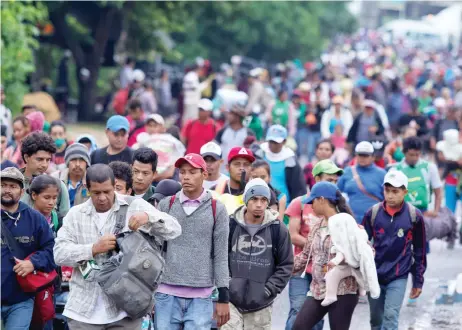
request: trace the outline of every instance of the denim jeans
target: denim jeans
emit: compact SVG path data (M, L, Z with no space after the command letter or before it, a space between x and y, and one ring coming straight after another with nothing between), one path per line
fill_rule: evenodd
M289 289L290 309L288 317L286 324L285 330L292 330L294 323L298 313L306 300L312 278L311 274L305 274L305 277L303 278L297 275L291 277L289 283ZM314 326L311 330L323 330L324 320L322 320Z
M407 278L403 279L400 279L393 281L386 285L380 285L381 291L380 297L377 299L373 299L369 297L369 301L371 318L370 322L371 324L371 330L398 330L400 310L404 299L407 283Z
M177 330L181 329L186 330L210 330L212 326L213 310L212 298L183 298L156 292L155 296L154 325L156 330Z
M34 304L34 300L35 299L31 298L21 302L13 305L1 307L2 320L5 330L28 330L31 322Z
M454 213L455 213L458 200L462 200L462 193L461 196L457 196L457 189L455 185L450 185L446 184L444 190L445 188L445 198L446 206Z
M307 128L298 128L296 135L296 141L298 146L297 153L298 156L307 156L309 162L314 158L315 152L317 142L321 139L321 133L319 132L311 131Z

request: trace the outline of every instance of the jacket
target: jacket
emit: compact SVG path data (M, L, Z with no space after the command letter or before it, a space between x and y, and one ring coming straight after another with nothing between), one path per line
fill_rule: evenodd
M165 198L159 203L158 208L161 212L165 212L177 219L182 229L182 235L168 242L165 257L166 264L162 280L163 284L193 287L207 287L228 288L229 282L227 243L229 231L229 217L224 205L217 200L215 222L212 213L211 193L207 191L198 208L190 216L186 215L180 202L180 191L176 195L174 202L170 208L170 198ZM214 254L212 259L212 249Z
M59 194L56 207L59 217L65 217L68 212L70 208L69 194L68 193L67 186L60 180L60 196ZM28 206L33 207L33 201L28 193L24 193L22 197L21 196L21 201L28 205ZM31 178L25 177L25 181L24 188L25 190L29 189ZM20 170L24 175L25 171L25 168Z
M321 133L323 138L328 138L332 135L330 129L330 125L331 121L334 117L335 111L334 107L329 108L331 109L325 111L322 116L321 121ZM353 123L353 117L349 108L342 107L341 111L340 118L343 128L343 133L345 137L347 136Z
M337 184L340 191L348 195L348 202L354 214L356 221L360 223L368 209L378 202L377 200L373 199L362 192L359 188L353 175L351 167L346 167ZM386 172L386 171L373 164L367 167L355 166L362 184L368 193L376 197L382 202L384 198L383 193L383 182Z
M90 195L86 185L86 179L85 174L82 179L82 182L75 192L74 206L79 205L87 201L90 197ZM61 181L67 186L69 181L69 170L68 168L64 169L64 170L53 173L52 176L57 178Z
M385 285L395 280L400 279L407 278L410 272L413 277L413 288L422 288L424 281L424 275L426 268L426 246L425 227L422 213L416 209L416 222L412 223L408 204L404 203L402 208L392 217L385 209L383 202L376 216L373 227L371 222L372 208L365 215L362 224L367 232L370 240L373 240L373 246L375 250L375 260L379 282Z
M307 191L305 182L304 181L303 172L297 160L295 153L288 147L284 147L281 152L281 156L285 161L285 175L286 183L289 194L287 197L288 204L294 198L305 195ZM262 152L258 151L257 152L256 156L263 159L272 161L269 156L269 148L268 143L264 142L260 147ZM284 192L282 188L272 183L273 187L283 192Z
M231 279L230 284L230 300L237 309L242 313L258 311L272 304L278 294L284 290L291 276L293 265L293 251L288 229L278 219L278 212L267 208L261 227L252 238L246 228L244 217L247 208L242 205L229 220L237 223L230 239L229 266ZM272 238L270 226L279 226L279 240L277 250L277 255L274 255Z
M30 258L35 270L40 270L46 272L52 271L56 266L53 257L54 236L44 216L24 203L20 201L18 211L14 214L9 214L15 219L20 213L20 219L16 222L7 215L5 211L1 210L1 219L18 243L24 254L22 255L13 256L2 235L1 249L2 253L1 276L1 289L2 305L13 305L34 297L35 293L27 293L23 292L16 279L16 274L13 270L15 263L13 257L23 259L32 253L36 253Z
M80 263L93 259L98 265L102 265L109 257L107 253L99 254L93 258L92 247L100 237L94 218L98 216L91 199L84 203L73 207L63 221L63 225L58 232L54 249L55 260L58 265L74 267L70 284L70 293L65 309L86 317L91 317L99 296L102 296L104 304L110 318L115 317L120 312L103 292L97 282L93 280L84 280L78 267ZM181 229L176 219L155 209L152 205L141 199L116 194L115 201L107 220L107 226L114 228L116 221L116 215L121 205L128 205L126 223L135 212L145 212L149 218L149 222L138 230L153 236L159 241L173 239L181 234ZM121 232L128 231L127 225Z
M356 144L362 141L357 141L357 135L360 123L360 121L363 115L363 113L361 113L354 119L353 124L350 129L347 137L347 141L346 142ZM378 111L374 111L375 120L378 128L377 132L375 134L376 136L380 136L384 134L385 130L385 127L380 115Z

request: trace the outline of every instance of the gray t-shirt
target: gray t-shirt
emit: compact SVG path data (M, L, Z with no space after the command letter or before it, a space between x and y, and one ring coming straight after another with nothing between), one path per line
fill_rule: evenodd
M261 224L248 224L246 221L245 225L248 232L251 236L253 236L257 233L261 226Z
M372 114L370 117L365 114L363 114L360 119L356 138L358 143L362 141L369 141L370 137L369 127L376 125L375 114Z

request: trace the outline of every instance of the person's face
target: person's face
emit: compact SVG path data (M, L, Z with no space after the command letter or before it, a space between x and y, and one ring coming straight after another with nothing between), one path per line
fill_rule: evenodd
M153 120L151 120L145 125L146 131L147 133L152 135L153 134L158 134L165 133L165 128L163 125L159 124Z
M28 156L29 155L25 155L26 166L31 174L33 175L37 175L44 174L48 168L52 158L52 154L46 151L41 150L36 153L32 155Z
M280 153L284 146L285 141L281 143L278 143L274 141L269 141L269 144L268 144L270 151L277 154L278 153Z
M64 127L60 126L55 126L51 129L50 134L50 135L55 141L58 139L66 139L66 133Z
M221 165L223 162L223 160L221 159L216 160L214 157L210 156L206 156L204 159L207 165L207 169L208 175L213 177L214 176L219 172Z
M41 213L46 216L50 215L55 206L56 206L59 193L58 187L54 186L49 186L39 194L33 193L31 197L34 202L34 208Z
M316 150L316 156L319 161L322 160L329 159L331 158L333 153L330 143L325 142L320 144Z
M287 101L288 97L288 96L287 92L282 92L284 93L281 93L279 98L281 102L283 102Z
M23 116L27 116L33 112L37 111L37 109L33 107L27 107L29 108L25 108L22 112Z
M419 150L411 150L413 149L409 150L405 153L405 160L407 164L411 166L415 166L419 160L421 155L421 151Z
M25 127L21 121L15 121L13 125L13 135L15 140L17 141L21 141L28 133L28 129L26 126Z
M145 164L135 160L132 166L133 180L133 188L136 194L140 194L146 192L151 186L154 179L155 172L152 168L152 164Z
M232 112L228 112L227 115L227 120L229 124L234 124L239 122L240 121L240 117L236 114Z
M206 110L199 109L199 113L198 116L199 120L203 121L207 120L210 116L210 112L208 111L204 111Z
M271 182L270 181L270 177L267 170L263 167L259 167L257 168L251 169L250 174L250 179L260 178L266 182L267 183Z
M269 203L267 199L264 197L260 196L256 196L256 197L251 198L248 202L246 206L247 208L247 212L251 214L254 218L263 220L265 212L267 208Z
M24 189L22 189L20 184L16 181L8 179L2 179L1 182L1 205L8 207L13 206L19 203L19 201L24 191Z
M109 211L112 207L114 203L115 193L114 185L112 183L110 179L102 183L95 182L91 181L89 190L90 192L92 202L97 212L102 213Z
M77 159L72 159L69 163L69 172L78 177L83 177L85 174L87 166L87 164L82 157Z
M120 194L123 195L131 195L132 191L131 187L127 189L127 182L117 178L115 178L115 191Z
M394 208L400 207L404 201L404 199L407 193L408 193L407 189L403 188L396 188L390 185L385 185L384 188L384 195L386 204L391 207Z
M336 111L339 112L341 110L342 104L340 103L335 103L334 106Z
M244 158L236 158L231 161L231 163L227 166L230 176L231 179L236 182L240 182L241 178L242 172L246 173L246 176L248 172L249 173L251 166L251 162L248 160Z
M374 156L372 155L364 155L360 154L356 156L357 158L357 162L358 166L365 167L369 166L373 163L374 159Z
M336 184L338 180L338 174L332 174L322 173L319 175L315 176L315 181L316 183L324 181L334 183L332 184Z
M2 155L5 150L6 150L8 141L6 136L1 136L0 139L0 152Z
M106 134L110 145L113 148L117 150L121 150L125 148L127 146L128 138L128 132L127 132L123 129L116 132L115 133L109 130L106 130Z
M374 112L374 108L370 107L365 107L364 111L367 116L371 116Z
M141 119L143 113L141 108L136 108L131 110L130 109L130 114L133 119L133 120L137 120Z
M196 168L187 163L183 163L179 169L179 175L180 183L182 184L182 188L184 192L191 193L196 192L202 189L203 183L207 176L207 172L203 171L202 169Z
M313 200L312 204L312 208L315 214L319 216L323 216L325 215L325 211L327 204L327 200L322 197L321 197Z

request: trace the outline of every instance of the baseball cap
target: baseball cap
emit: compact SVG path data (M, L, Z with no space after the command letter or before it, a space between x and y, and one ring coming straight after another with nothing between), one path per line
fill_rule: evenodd
M159 114L150 114L146 119L146 123L150 122L148 121L153 121L158 124L163 125L161 126L165 125L165 121L163 117Z
M203 110L206 111L212 111L213 109L213 102L211 100L204 98L200 100L198 104L198 108Z
M230 151L228 155L228 164L232 162L233 159L238 158L243 158L248 160L253 163L255 160L255 158L252 151L249 149L242 147L235 147L230 150Z
M0 172L0 179L10 179L19 182L24 188L24 183L25 179L23 174L20 171L20 170L14 167L9 167L7 168L6 168Z
M370 155L374 154L374 149L373 145L369 142L365 141L361 141L363 142L358 143L355 148L355 153L361 155Z
M185 163L187 163L191 165L191 166L195 168L202 169L205 171L207 170L207 167L205 162L201 155L193 153L190 153L179 159L175 162L175 167L178 168Z
M145 78L145 74L142 70L136 69L132 72L131 78L133 83L134 82L143 82Z
M376 107L376 102L372 100L365 100L363 104L365 108L366 107L367 107L375 109Z
M315 184L311 190L310 195L303 200L302 202L305 204L312 204L315 199L317 198L324 197L324 198L332 201L336 201L338 200L337 193L338 187L334 184L329 182L323 181Z
M118 115L113 115L115 116L110 117L108 121L107 122L106 129L108 129L115 133L121 130L126 130L124 131L129 132L129 129L130 125L128 121L125 117Z
M266 182L260 178L257 178L250 180L246 185L244 190L243 199L246 205L250 199L254 197L259 196L265 197L268 201L270 200L271 196L270 190Z
M332 160L328 159L320 161L313 167L312 173L313 177L317 176L324 173L327 174L336 174L341 175L343 174L343 170L336 165Z
M396 188L400 188L404 186L407 190L408 184L408 179L406 175L402 172L398 170L392 169L385 176L383 185L388 184Z
M266 141L273 141L277 143L281 143L285 140L287 139L288 134L287 129L280 125L272 125L268 130L266 137Z
M207 156L210 156L217 160L221 159L222 153L222 151L220 147L217 143L213 142L208 142L201 147L200 151L200 155L204 158Z
M158 201L159 201L168 196L172 196L174 195L179 191L180 191L182 187L180 183L174 180L170 179L165 179L160 181L157 185L155 189L155 192L152 196L152 198Z
M435 99L433 103L435 107L442 108L446 107L446 102L444 98L440 97L439 97Z

